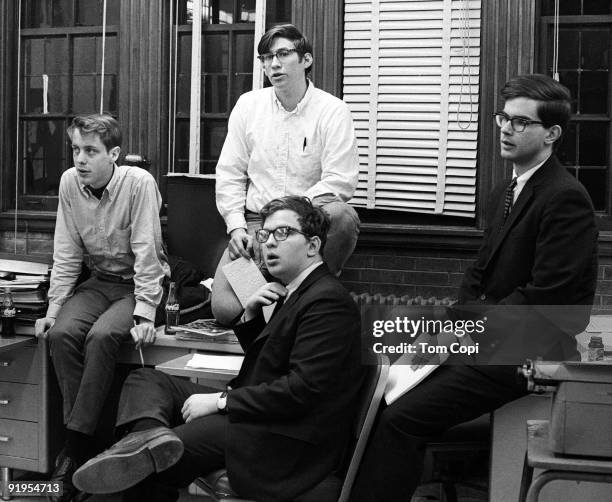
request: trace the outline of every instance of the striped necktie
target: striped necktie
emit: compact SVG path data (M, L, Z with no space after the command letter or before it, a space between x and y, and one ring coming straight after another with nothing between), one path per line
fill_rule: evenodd
M514 177L511 182L508 186L505 193L504 204L504 222L511 211L513 205L514 195L514 189L517 184L517 179L518 178Z

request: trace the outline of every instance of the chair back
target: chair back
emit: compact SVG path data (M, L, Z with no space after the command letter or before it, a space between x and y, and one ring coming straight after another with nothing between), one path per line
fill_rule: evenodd
M375 362L368 366L360 394L360 401L358 409L357 419L355 423L354 436L351 438L354 446L338 502L347 502L349 498L359 467L362 458L365 451L372 428L381 403L389 372L389 360L387 356L375 353Z

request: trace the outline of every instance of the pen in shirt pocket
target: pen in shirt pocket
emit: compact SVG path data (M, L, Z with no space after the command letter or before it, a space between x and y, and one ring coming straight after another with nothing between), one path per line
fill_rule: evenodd
M304 137L303 146L303 152L304 152L307 145L307 139L308 138Z

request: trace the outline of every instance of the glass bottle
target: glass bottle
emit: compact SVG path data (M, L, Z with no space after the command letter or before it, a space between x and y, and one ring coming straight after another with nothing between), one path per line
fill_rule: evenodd
M0 313L2 330L2 337L10 337L15 336L15 323L16 309L14 305L11 292L9 288L5 288L4 291L1 309Z
M604 347L603 342L601 336L592 336L588 345L588 361L600 361L604 359Z
M180 322L180 306L178 300L177 290L175 282L170 282L169 286L169 290L167 300L165 305L166 321L166 333L172 333L174 328L178 326Z

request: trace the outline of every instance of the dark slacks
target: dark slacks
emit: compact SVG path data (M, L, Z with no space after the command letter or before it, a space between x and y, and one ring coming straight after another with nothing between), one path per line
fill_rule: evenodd
M526 386L516 379L516 366L471 367L467 366L445 366L438 369L419 385L382 410L377 420L352 491L351 502L409 502L419 483L422 474L425 447L428 439L442 433L451 427L478 417L526 394Z
M92 277L77 287L74 294L62 307L54 325L49 331L49 339L51 355L63 399L64 423L69 429L91 435L95 432L102 409L109 392L113 379L117 357L122 343L130 338L130 330L133 325L133 312L135 304L133 284L109 282Z
M172 428L184 445L184 453L180 460L172 467L164 472L152 475L125 493L124 500L160 502L177 500L178 488L187 486L196 478L225 466L225 448L227 432L227 416L216 414L198 418L188 423L184 423L181 412L184 401L193 394L215 392L213 389L185 380L170 376L152 369L139 369L131 373L124 384L120 398L117 421L117 428L128 428L140 419L153 418Z

